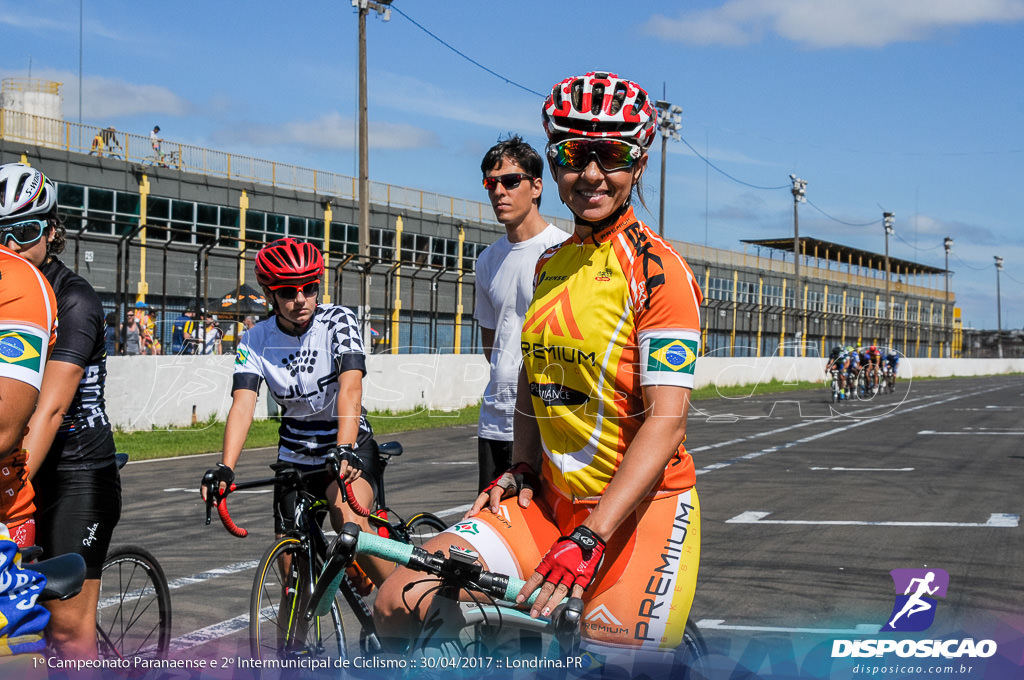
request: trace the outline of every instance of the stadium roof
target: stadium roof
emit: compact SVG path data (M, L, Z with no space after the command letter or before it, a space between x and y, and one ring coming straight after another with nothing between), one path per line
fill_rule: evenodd
M885 256L874 252L808 237L800 237L800 250L803 255L845 264L850 264L885 272ZM945 274L944 269L889 256L891 271L913 275L926 274ZM780 238L742 240L743 243L793 253L793 237Z

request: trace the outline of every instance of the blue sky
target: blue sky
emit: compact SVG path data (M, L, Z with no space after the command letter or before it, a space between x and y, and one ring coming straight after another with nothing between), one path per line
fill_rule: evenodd
M889 240L891 255L943 267L943 237L954 237L952 285L969 326L996 327L996 278L993 255L1006 258L1001 280L1003 328L1024 328L1024 76L1024 0L701 0L682 3L606 0L488 2L395 0L390 22L371 15L368 22L370 179L484 201L479 159L498 136L516 131L541 148L540 99L558 79L592 70L612 70L683 108L683 142L668 143L665 233L671 238L728 249L741 249L740 240L792 235L791 172L808 181L809 204L800 207L800 234L883 252L882 210L896 213L896 237ZM356 173L357 15L348 0L155 3L135 0L88 0L82 16L82 121L145 134L158 122L166 139L349 174ZM49 0L29 4L0 0L0 77L47 78L63 82L65 118L79 120L79 1ZM648 223L657 224L660 146L656 141L647 182ZM543 212L568 217L549 180Z

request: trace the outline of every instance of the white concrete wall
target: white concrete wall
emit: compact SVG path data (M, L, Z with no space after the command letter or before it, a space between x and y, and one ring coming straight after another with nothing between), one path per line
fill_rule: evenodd
M226 355L190 357L110 357L107 362L108 374L106 386L107 412L113 424L127 430L191 424L193 413L200 422L213 415L219 420L225 419L231 402L230 393L233 356ZM421 355L373 355L368 358L368 373L364 382L364 405L370 411L450 410L476 403L486 386L488 367L482 355L425 354ZM697 361L696 386L753 384L775 380L787 382L822 380L824 363L821 359L789 358L732 358L706 357ZM1024 373L1024 359L932 359L914 358L901 360L900 373L904 377L942 377ZM256 417L268 416L267 396L263 388L257 408Z

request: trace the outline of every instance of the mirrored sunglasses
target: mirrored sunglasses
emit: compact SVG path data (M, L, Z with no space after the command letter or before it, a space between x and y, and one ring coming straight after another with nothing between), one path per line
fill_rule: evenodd
M590 162L591 158L595 159L603 170L607 172L629 169L642 154L642 150L640 146L616 139L600 139L574 138L547 145L548 156L557 166L568 168L575 171L582 171Z
M522 181L535 179L531 176L523 173L510 173L498 176L486 177L483 178L483 185L487 191L494 191L499 183L506 189L509 190L517 188Z
M49 225L47 220L31 219L9 224L0 225L0 243L7 244L8 240L12 239L17 243L21 245L31 245L38 241L42 236L45 230Z
M320 286L319 282L311 282L301 286L281 286L272 289L274 293L282 299L287 300L294 300L297 296L300 290L305 298L311 298L319 295Z

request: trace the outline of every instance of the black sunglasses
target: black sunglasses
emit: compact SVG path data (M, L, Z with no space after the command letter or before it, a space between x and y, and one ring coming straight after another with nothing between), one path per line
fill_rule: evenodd
M534 180L532 176L522 173L510 173L504 175L488 177L483 177L483 185L487 191L491 191L495 190L499 182L505 189L509 190L517 188L523 180Z
M297 296L300 289L306 299L319 295L320 286L319 282L310 282L300 287L294 286L283 286L272 289L274 293L284 300L294 300Z

